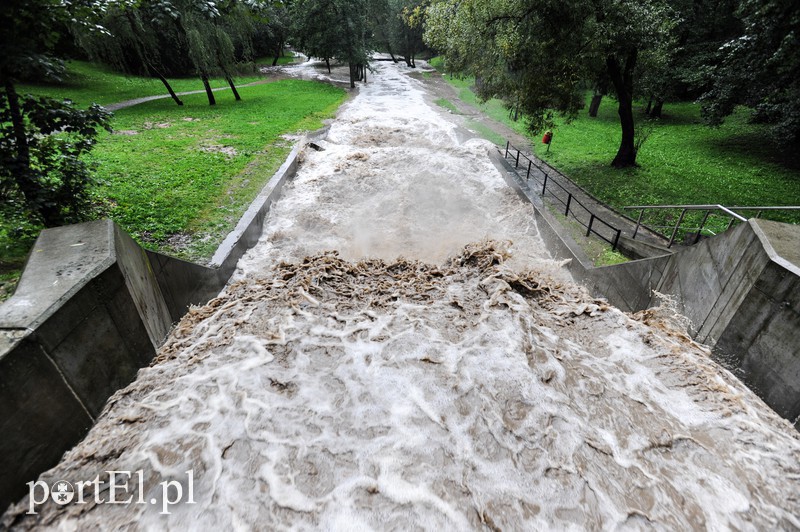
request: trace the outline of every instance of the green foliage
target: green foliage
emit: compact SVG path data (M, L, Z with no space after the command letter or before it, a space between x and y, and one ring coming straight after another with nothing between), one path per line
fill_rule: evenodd
M635 164L634 126L630 110L633 91L633 78L639 54L649 52L654 56L666 53L675 21L673 13L664 0L602 0L590 3L580 0L438 0L430 5L425 33L426 42L444 55L449 71L475 76L477 94L485 100L495 97L503 100L508 108L523 112L533 133L552 127L557 112L570 121L583 105L582 90L587 82L596 82L599 72L605 72L614 86L620 105L620 119L623 132L619 150L612 163L620 167Z
M201 106L203 95L186 96L186 105L179 108L162 99L119 111L113 124L118 133L102 138L91 158L98 164L98 186L94 192L107 206L107 214L140 241L150 248L169 251L190 258L199 258L210 253L233 227L243 212L288 154L290 147L282 138L283 134L320 128L322 119L329 117L343 100L343 91L326 85L295 80L286 80L273 83L241 88L244 98L240 103L226 102L214 107ZM188 236L192 244L176 248L174 243L176 236Z
M66 63L67 67L65 74L59 83L21 84L18 87L20 93L31 93L59 99L71 99L76 105L87 106L92 103L106 105L142 97L166 94L163 85L156 79L139 76L124 76L108 67L83 61L74 60ZM169 82L176 92L181 92L202 90L203 86L199 78L171 78ZM263 80L263 75L238 76L239 83L248 83ZM227 82L222 78L210 78L210 84L212 88L227 87Z
M0 195L3 215L17 218L26 215L48 227L81 220L91 216L91 204L87 189L92 179L91 168L82 158L93 146L99 129L108 127L109 114L101 107L93 105L85 111L74 108L69 100L59 101L45 97L21 96L4 92L0 94ZM16 135L10 98L15 98L24 117L24 143ZM24 145L25 155L21 155L21 145Z
M558 123L550 150L547 154L538 137L532 137L538 156L562 171L603 201L618 209L628 205L651 204L792 205L800 205L799 170L800 160L764 141L765 126L749 123L747 110L743 109L733 114L724 126L712 129L703 124L697 103L668 104L661 120L656 120L646 148L640 155L642 166L618 171L607 166L606 161L613 152L618 136L615 105L602 104L597 119L582 116L570 124ZM800 219L797 215L779 215L777 219L798 223Z
M292 33L295 47L310 57L316 57L328 60L334 58L352 65L368 65L372 44L370 38L369 18L371 5L367 0L297 0L292 7L293 28Z
M91 179L90 169L81 157L90 150L99 129L107 126L108 113L94 105L85 111L74 108L71 101L17 94L17 81L27 77L56 79L63 71L63 64L54 57L55 47L65 36L67 26L83 26L86 31L101 32L106 30L94 23L107 7L107 2L63 2L55 0L7 0L0 5L0 91L0 205L2 216L16 223L28 217L35 224L50 226L84 218L91 214L86 189Z
M797 105L800 100L800 3L790 0L740 0L739 15L743 22L743 32L720 48L719 64L705 72L713 87L703 97L705 118L712 124L720 124L724 118L734 112L737 105L746 105L754 110L753 118L757 121L772 124L772 139L785 147L796 149L800 144L800 110Z

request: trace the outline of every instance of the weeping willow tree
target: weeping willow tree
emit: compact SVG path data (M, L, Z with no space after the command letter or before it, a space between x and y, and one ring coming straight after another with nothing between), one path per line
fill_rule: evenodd
M242 99L234 83L234 76L238 66L237 51L244 63L252 58L252 36L255 30L253 15L264 4L257 2L246 3L235 0L220 1L204 0L176 0L175 4L180 12L173 19L179 34L185 44L188 56L196 73L203 82L210 105L215 105L216 101L208 79L213 75L221 75L226 79L237 101Z
M252 48L251 37L254 31L253 15L264 7L262 2L251 0L247 3L237 0L141 0L132 6L117 6L107 12L102 24L110 31L108 35L81 35L79 41L93 59L99 60L129 74L142 74L159 78L176 103L182 105L180 98L174 92L165 77L166 73L184 73L192 70L203 82L211 106L216 104L209 80L211 76L224 76L237 100L241 99L233 81L238 66L237 57L246 60L250 57Z
M109 31L105 33L91 32L82 32L77 35L79 44L89 55L92 60L101 62L130 75L145 75L158 78L163 84L177 105L183 105L182 101L174 91L165 76L164 59L162 55L163 44L158 38L152 27L153 6L146 2L141 2L136 6L129 4L115 4L107 12L101 23Z

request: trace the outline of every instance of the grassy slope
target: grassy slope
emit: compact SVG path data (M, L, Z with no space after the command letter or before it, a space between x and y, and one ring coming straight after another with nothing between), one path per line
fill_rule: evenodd
M123 76L104 66L82 61L69 61L65 82L58 84L24 84L17 87L20 93L28 92L58 98L69 98L82 107L94 102L103 105L120 102L131 99L155 95L168 94L164 86L158 79L133 76ZM177 92L203 90L203 83L198 77L188 78L169 79L171 86ZM238 85L260 80L262 76L250 75L237 77L235 81ZM210 80L211 88L228 87L227 82L223 79L216 78Z
M345 91L324 84L290 80L239 88L244 101L234 102L229 92L217 93L218 106L208 107L204 94L184 96L185 106L176 106L170 99L158 100L117 111L112 122L116 134L103 134L90 157L98 166L95 196L104 213L118 222L148 247L199 260L207 259L287 155L291 145L281 135L321 127L323 119L331 117L345 98ZM159 81L125 77L88 63L72 62L69 66L70 82L62 86L23 86L23 90L36 94L70 98L82 105L92 102L110 103L164 92ZM25 235L35 235L36 228L19 221L0 220L0 301L9 285L13 285L32 240ZM198 80L177 80L173 86L180 91L203 88ZM239 83L264 79L253 77L238 79ZM225 81L215 80L213 86L225 86Z
M800 205L800 171L790 156L756 140L765 134L764 127L748 123L746 110L741 110L729 118L721 128L711 128L702 124L698 106L692 103L665 104L663 118L657 121L650 136L641 149L638 158L639 167L619 171L610 167L621 135L615 101L608 99L601 106L598 118L592 119L584 114L572 124L562 124L556 129L550 154L538 154L613 205L619 206L641 203L752 205ZM638 118L642 121L641 110L637 109Z
M195 258L209 255L288 154L291 143L282 139L284 133L319 128L324 118L330 117L343 99L344 92L331 86L295 80L286 80L273 83L244 87L240 90L243 100L235 103L231 98L220 97L214 109L204 104L204 94L187 96L184 108L173 105L169 100L156 101L117 111L114 123L116 134L105 136L94 151L93 158L98 164L99 195L110 202L110 215L135 237L151 247ZM166 241L171 236L199 233L188 248L173 238L172 245Z
M787 154L757 140L765 135L763 126L748 123L746 110L741 110L729 118L721 128L711 128L702 124L698 105L691 103L665 104L663 118L656 123L638 158L639 167L623 170L612 169L609 164L616 152L621 135L615 100L605 98L596 119L589 118L584 110L572 124L559 123L550 151L547 155L538 135L533 137L528 134L523 120L513 122L500 101L494 100L481 104L472 91L473 79L445 76L448 81L457 88L461 99L478 107L490 116L533 140L538 156L546 160L605 202L619 209L627 205L648 204L796 205L800 205L800 161L795 154ZM800 214L773 215L786 221L800 222ZM637 118L642 119L641 108L636 108ZM432 65L442 68L434 58Z

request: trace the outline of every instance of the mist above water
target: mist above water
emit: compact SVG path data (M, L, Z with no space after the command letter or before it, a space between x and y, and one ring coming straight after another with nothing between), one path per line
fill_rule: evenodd
M134 384L116 394L92 431L45 479L88 479L105 470L144 471L142 500L158 499L159 483L193 470L195 504L177 504L164 516L158 504L41 506L38 516L25 516L25 501L4 517L24 528L42 524L63 529L336 529L550 530L555 529L797 529L800 525L800 441L795 431L676 328L667 309L631 317L590 297L550 258L539 237L530 206L518 200L486 157L487 143L476 139L461 143L453 126L425 102L423 91L402 66L382 64L343 111L318 151L307 150L298 174L269 214L261 242L242 259L235 280L210 304L193 310L177 325L153 366L142 370Z

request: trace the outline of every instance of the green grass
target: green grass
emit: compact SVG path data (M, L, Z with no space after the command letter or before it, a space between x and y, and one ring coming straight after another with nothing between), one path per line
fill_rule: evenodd
M458 109L453 103L448 100L444 98L439 98L435 100L436 104L450 111L450 112L458 114Z
M67 74L62 84L22 84L17 87L19 93L29 93L63 99L68 98L80 106L87 106L92 103L104 105L152 95L168 94L163 84L158 79L122 75L102 65L81 61L70 61L67 65ZM203 85L199 77L168 79L175 92L203 90ZM260 75L251 74L235 78L236 86L264 79ZM223 79L210 79L211 88L228 87L227 82Z
M283 65L292 64L298 61L298 57L292 52L288 51L283 56L279 57L277 65ZM271 66L274 60L274 56L265 56L254 59L254 63L259 66Z
M506 139L505 139L499 134L481 122L472 119L468 119L465 124L466 127L478 133L482 137L498 146L505 146Z
M285 133L320 128L323 119L332 116L346 95L342 90L323 84L294 80L286 80L273 83L241 88L242 102L221 99L214 108L207 105L203 94L186 96L183 108L173 105L169 100L160 100L121 110L114 117L115 134L103 136L91 157L98 165L97 176L101 183L97 190L98 197L107 202L109 215L138 240L148 247L193 259L209 256L288 154L292 144L281 137Z
M481 104L471 89L475 80L445 75L446 80L459 90L459 97L532 140L538 156L560 170L604 202L621 211L624 206L646 204L800 205L800 156L788 153L768 144L765 126L749 123L747 109L740 109L719 128L711 128L702 123L699 106L693 103L669 103L664 105L663 118L653 123L652 132L639 153L638 167L621 170L609 166L618 148L621 135L616 100L604 98L597 118L589 118L585 109L570 125L561 119L555 128L551 149L547 154L539 136L528 134L524 120L513 121L500 101L494 100ZM764 217L800 224L800 213L764 214ZM651 223L670 223L679 213L670 211ZM711 221L714 230L723 230L728 219ZM638 123L645 122L640 102L634 109ZM442 60L434 57L430 64L442 68Z
M346 97L345 91L326 84L296 80L285 80L239 88L243 100L236 103L230 93L217 93L217 106L208 106L205 94L186 95L183 106L177 106L169 99L156 100L117 111L112 120L114 134L102 133L89 159L97 165L97 183L91 191L102 215L111 217L147 248L174 254L192 260L208 259L255 197L285 159L293 144L282 135L320 128L323 120L332 116ZM104 72L101 68L79 64L72 79L81 79L89 86L45 87L45 93L72 97L75 101L90 101L102 86L106 102L147 95L147 83ZM26 220L2 219L0 226L0 297L9 290L39 229ZM97 72L106 80L98 84Z

